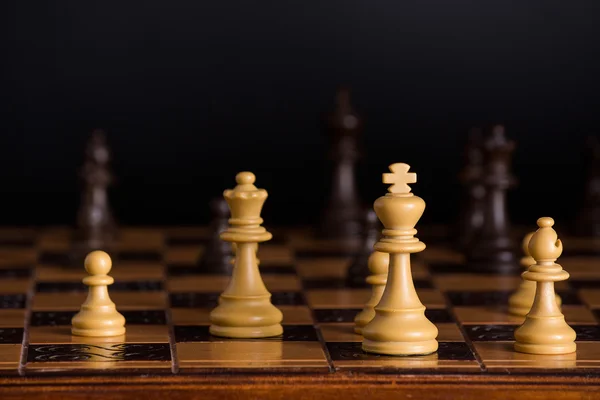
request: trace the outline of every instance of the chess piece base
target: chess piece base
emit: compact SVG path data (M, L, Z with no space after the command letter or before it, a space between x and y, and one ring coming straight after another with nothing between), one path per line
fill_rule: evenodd
M71 331L74 336L96 337L111 337L124 335L126 331L125 324L125 318L114 308L108 312L99 313L86 311L84 306L82 311L75 315L72 319L72 327Z
M363 338L363 350L369 352L390 355L420 355L429 354L437 351L439 345L437 339L439 329L424 316L425 306L395 312L383 309L380 303L375 309L375 316L362 330Z
M374 318L376 314L374 309L368 307L359 312L355 318L355 325L354 329L355 333L362 335L363 328Z
M535 344L515 342L514 347L515 351L522 353L545 355L551 355L568 354L576 352L576 344L575 342L564 344Z
M379 283L377 286L373 286L372 291L372 295L370 299L367 303L364 309L359 312L354 319L355 325L354 331L358 334L362 334L362 330L368 323L372 321L376 314L374 307L379 303L383 294L385 287L385 281L387 277L383 277L383 284ZM369 283L374 283L373 280L379 279L375 276L374 278L369 277Z
M418 342L385 342L373 341L365 338L362 345L362 348L365 352L397 356L427 355L436 352L438 349L438 344L437 340L429 340Z
M126 327L118 327L113 329L94 329L76 328L72 328L71 333L76 336L93 337L110 337L121 336L126 333Z
M226 295L222 295L219 299L219 304L210 314L211 325L209 329L211 334L218 336L236 338L255 338L277 336L283 333L283 329L281 323L283 316L280 310L275 307L270 301L270 295L266 295L253 297L241 297Z
M236 338L262 338L278 336L283 333L282 325L278 324L261 327L235 327L225 326L211 325L209 331L212 335L221 337Z

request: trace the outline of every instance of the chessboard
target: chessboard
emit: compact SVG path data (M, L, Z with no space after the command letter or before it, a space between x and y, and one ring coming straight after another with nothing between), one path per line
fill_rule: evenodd
M443 227L424 229L417 235L428 247L411 258L415 286L429 318L439 328L439 351L427 356L396 357L367 354L361 350L361 337L353 332L353 320L370 296L370 288L347 285L346 272L357 248L334 241L314 239L304 228L272 228L273 239L260 245L258 255L262 277L272 296L272 302L283 312L283 335L266 339L224 339L209 335L209 314L229 280L227 275L209 274L196 266L211 233L206 227L121 227L119 241L112 254L114 283L109 288L110 296L128 323L125 338L88 338L71 336L70 321L86 297L87 290L81 281L86 274L84 268L67 265L71 233L67 227L7 228L0 230L0 398L5 399L24 393L44 393L46 398L63 397L96 388L98 395L127 396L155 391L163 396L200 389L199 396L217 395L221 398L239 398L240 390L261 398L276 398L311 391L310 398L350 397L388 398L411 392L419 398L442 396L449 390L460 390L463 398L506 398L507 390L544 398L558 398L562 395L600 393L600 241L593 239L561 237L565 250L558 262L570 273L570 280L555 285L563 300L562 312L577 334L577 353L557 356L528 355L513 351L513 331L524 319L509 316L506 311L508 296L519 286L520 275L475 274L464 269L463 256L444 241Z

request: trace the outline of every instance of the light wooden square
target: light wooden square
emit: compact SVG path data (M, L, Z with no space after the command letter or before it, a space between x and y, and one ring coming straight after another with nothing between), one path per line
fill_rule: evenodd
M271 265L275 264L282 265L288 265L294 263L294 256L292 250L288 246L282 245L270 244L268 242L259 245L258 251L257 255L260 261L261 265Z
M177 343L177 350L179 362L181 368L244 368L252 368L305 367L328 367L328 363L320 342L300 342L266 341L254 341L202 342L192 343Z
M474 345L476 350L486 367L492 370L521 369L542 369L547 370L556 369L557 371L565 369L586 368L596 368L600 366L600 342L577 342L577 351L574 353L558 355L542 355L521 353L514 350L514 342L475 342Z
M28 278L7 278L0 280L0 294L20 294L20 293L24 294L28 292L30 288L32 281Z
M16 266L32 266L36 264L37 258L37 253L35 249L25 248L17 248L6 247L0 249L0 267L8 267L12 268Z
M165 262L170 264L174 264L195 265L200 258L204 250L203 246L186 245L184 246L178 246L168 247L165 252Z
M314 279L323 278L330 278L337 279L345 277L347 269L352 259L348 257L336 258L322 258L300 259L295 261L298 274L304 278L310 278Z
M0 309L0 328L20 328L24 327L25 323L26 311L25 309Z
M20 360L22 348L22 344L0 344L0 369L3 374L11 370L15 372L18 370L20 364Z
M39 239L38 248L42 251L65 252L69 250L71 242L71 230L67 227L54 227L52 228L48 228L41 232Z
M113 277L116 281L162 280L165 278L165 266L161 263L155 262L118 261L114 263L109 275ZM83 266L80 268L71 268L47 265L41 265L36 268L37 280L39 282L80 281L88 275Z

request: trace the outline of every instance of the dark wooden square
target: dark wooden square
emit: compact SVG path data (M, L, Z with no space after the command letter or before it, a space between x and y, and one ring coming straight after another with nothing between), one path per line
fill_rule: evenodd
M35 238L31 237L22 237L8 238L0 238L0 247L35 247L36 242Z
M209 237L191 236L177 236L173 237L168 237L164 240L169 247L185 246L193 246L195 245L199 247L206 244L209 240Z
M348 284L345 279L341 278L310 278L308 279L304 279L302 283L305 289L336 289L347 288ZM365 288L369 286L365 281L364 285L360 285L354 286Z
M389 356L363 352L361 342L327 342L326 345L329 352L330 356L333 361L358 360L363 360L367 361L371 360L375 361L379 359L398 359L398 356ZM437 353L438 360L469 361L476 361L475 356L467 344L463 342L439 342L439 347Z
M453 317L447 309L431 309L429 308L425 310L425 315L431 322L436 323L451 323L455 322Z
M118 256L118 261L156 262L161 262L163 259L163 253L159 251L119 251Z
M354 319L361 309L315 309L313 311L316 321L320 323L333 323L337 322L342 323L354 322Z
M169 344L165 343L156 343L134 344L119 343L115 344L93 345L89 344L60 344L30 345L28 349L27 362L70 362L87 361L100 362L129 361L171 361L171 353Z
M32 272L32 268L30 267L20 267L18 268L4 268L0 269L0 278L26 278L31 276Z
M167 265L167 275L171 277L187 276L194 275L203 275L207 274L216 275L222 275L211 271L205 270L194 264L179 264L171 263Z
M218 300L220 293L185 292L184 292L180 293L170 293L169 298L171 307L178 308L214 308L218 304Z
M25 308L26 300L26 294L0 294L0 309L16 309Z
M588 248L581 248L577 249L577 248L574 249L565 247L564 251L563 249L562 257L575 257L596 256L600 256L600 249L592 247Z
M508 304L508 298L512 295L513 291L448 291L445 293L453 306L500 306ZM561 296L563 304L568 305L583 305L577 294L573 291L556 291Z
M466 273L464 264L460 263L450 262L437 261L435 262L428 262L428 269L433 273L438 274L442 274L447 273L449 274Z
M299 259L312 258L329 258L327 257L335 258L354 257L361 251L358 249L350 249L346 250L338 249L320 249L316 249L304 250L296 250L295 257Z
M462 325L471 341L514 341L514 331L519 325Z
M575 289L583 289L588 288L595 289L600 288L600 280L596 279L584 279L580 280L574 279L570 279L567 281L569 286Z
M67 326L71 324L71 319L76 313L76 311L36 311L31 313L31 318L30 322L31 326ZM132 311L118 311L125 317L127 325L166 325L166 316L164 310L134 310Z
M276 306L288 306L305 305L306 303L302 292L293 292L272 292L271 302Z
M269 265L267 266L260 266L261 275L296 275L296 270L293 265Z
M24 328L0 328L0 344L21 344L23 340Z
M53 265L68 266L71 264L71 261L68 254L64 252L43 251L38 257L38 262L41 264Z
M515 341L514 332L518 327L520 325L463 325L464 328L469 338L473 341ZM600 341L600 327L596 325L569 325L576 331L576 341Z
M175 307L188 308L192 307L207 308L213 308L217 306L220 293L210 292L211 293L193 292L184 292L180 293L171 293L169 295L171 307ZM276 306L287 305L305 305L306 303L304 297L301 292L272 292L271 302Z
M576 341L600 341L600 326L596 325L570 325L575 331L577 335Z
M476 270L463 263L456 262L436 261L434 262L429 262L428 267L431 272L437 275L450 274L472 274L474 273L482 275L495 275L499 273L493 270L489 271L481 270ZM503 275L507 275L516 276L520 275L523 271L519 269L508 271L503 272Z

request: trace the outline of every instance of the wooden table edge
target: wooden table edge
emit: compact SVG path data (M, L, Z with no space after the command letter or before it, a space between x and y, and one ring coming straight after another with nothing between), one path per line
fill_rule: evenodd
M600 375L561 376L553 375L447 375L339 374L324 375L319 374L303 375L242 375L238 374L202 375L157 375L135 376L118 375L102 376L20 376L0 378L0 399L5 400L35 396L36 399L63 399L74 394L77 398L128 399L142 397L152 398L156 396L164 399L199 398L239 399L241 393L245 393L244 398L279 399L344 399L349 398L390 399L402 395L413 395L420 399L450 399L456 397L463 399L505 399L514 396L533 398L571 399L594 394L600 397Z

